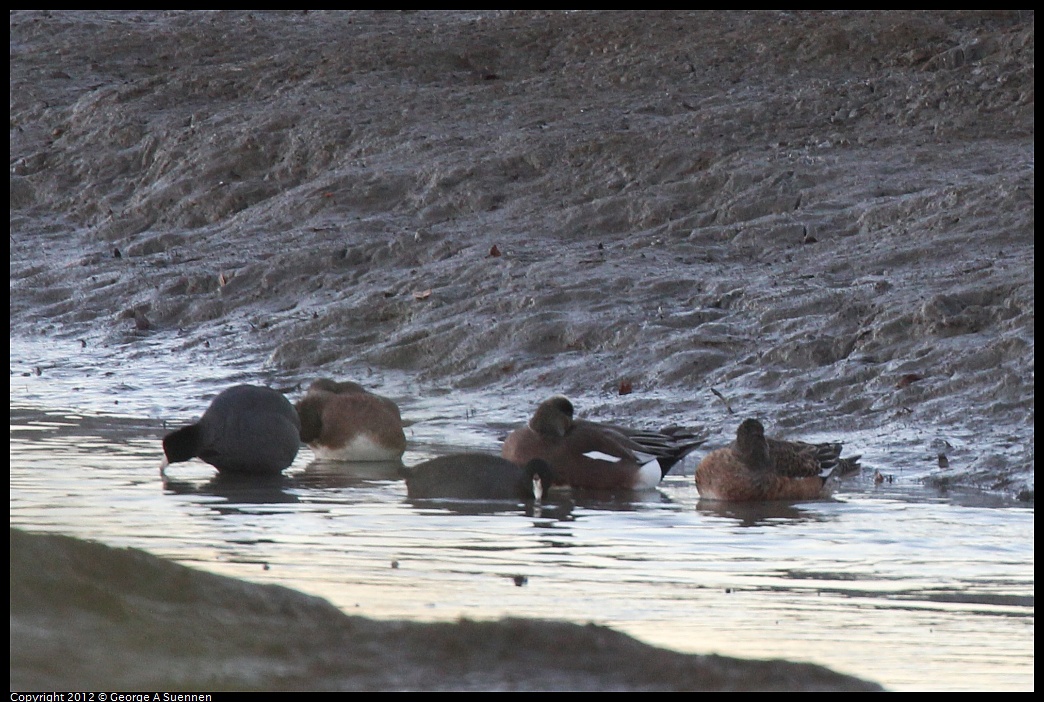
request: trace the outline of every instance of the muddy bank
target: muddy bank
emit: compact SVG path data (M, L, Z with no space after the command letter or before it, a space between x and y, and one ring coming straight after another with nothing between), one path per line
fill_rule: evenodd
M742 415L764 416L772 433L845 439L872 466L920 474L935 482L1033 494L1034 29L1032 12L739 13L325 12L18 12L11 14L11 333L67 336L107 346L156 337L285 376L349 375L366 366L402 371L428 388L492 394L519 403L518 420L550 392L568 392L589 415L620 420L632 413L707 427L710 449L727 441ZM710 389L727 397L732 415Z
M11 690L303 690L881 690L878 686L813 665L689 655L657 649L606 628L532 620L430 624L378 621L345 615L324 600L277 586L256 585L187 568L133 549L116 549L63 536L30 534L11 529ZM583 652L575 657L563 656L563 651Z

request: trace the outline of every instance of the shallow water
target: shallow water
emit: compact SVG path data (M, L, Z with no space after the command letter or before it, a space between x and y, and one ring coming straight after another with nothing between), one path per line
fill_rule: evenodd
M199 462L175 465L165 486L158 473L164 417L178 423L199 417L212 393L237 381L280 383L198 358L172 369L165 349L139 345L99 350L79 343L11 340L11 524L34 531L56 531L117 546L132 546L215 572L284 585L325 597L350 614L423 620L528 616L605 624L653 644L690 652L815 662L901 690L1032 690L1033 684L1033 509L986 496L942 495L907 482L876 485L867 477L847 482L832 501L728 507L700 502L690 476L669 476L657 490L624 498L554 493L544 504L409 502L397 466L314 464L304 448L284 480L266 484L215 480L213 469ZM495 450L503 427L516 420L505 407L479 394L457 399L400 386L380 375L369 382L424 399L401 401L411 441L405 464L452 450ZM884 473L902 473L899 466L878 466Z

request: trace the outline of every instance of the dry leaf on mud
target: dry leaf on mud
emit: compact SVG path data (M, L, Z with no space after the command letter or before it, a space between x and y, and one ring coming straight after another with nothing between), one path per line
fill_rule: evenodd
M914 373L903 375L896 384L896 388L900 389L904 388L917 381L922 380L924 376Z

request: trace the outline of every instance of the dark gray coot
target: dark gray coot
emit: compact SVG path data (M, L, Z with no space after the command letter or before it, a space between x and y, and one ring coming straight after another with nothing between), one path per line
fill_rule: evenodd
M224 390L215 398L199 421L168 434L163 440L165 459L161 471L170 463L182 462L197 457L225 473L275 475L290 465L296 456L300 445L300 423L296 410L286 397L276 390L260 386L240 385Z
M552 485L551 467L545 461L538 459L531 460L523 467L501 457L479 453L466 453L444 456L418 464L410 469L406 480L409 497L421 499L518 500L528 500L539 499ZM541 495L534 494L534 476L538 477Z

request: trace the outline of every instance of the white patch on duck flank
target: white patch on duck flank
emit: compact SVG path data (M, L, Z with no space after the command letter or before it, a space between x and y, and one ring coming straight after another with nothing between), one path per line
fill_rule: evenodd
M659 461L655 459L643 465L639 471L635 484L635 489L651 489L656 487L661 481L663 473Z
M313 452L318 460L350 461L368 462L373 461L391 461L400 460L402 453L395 449L390 449L372 440L368 435L358 435L342 447L334 448L318 445L311 445Z
M622 458L603 453L599 451L593 450L583 454L584 456L595 460L599 460L614 463L621 462Z

